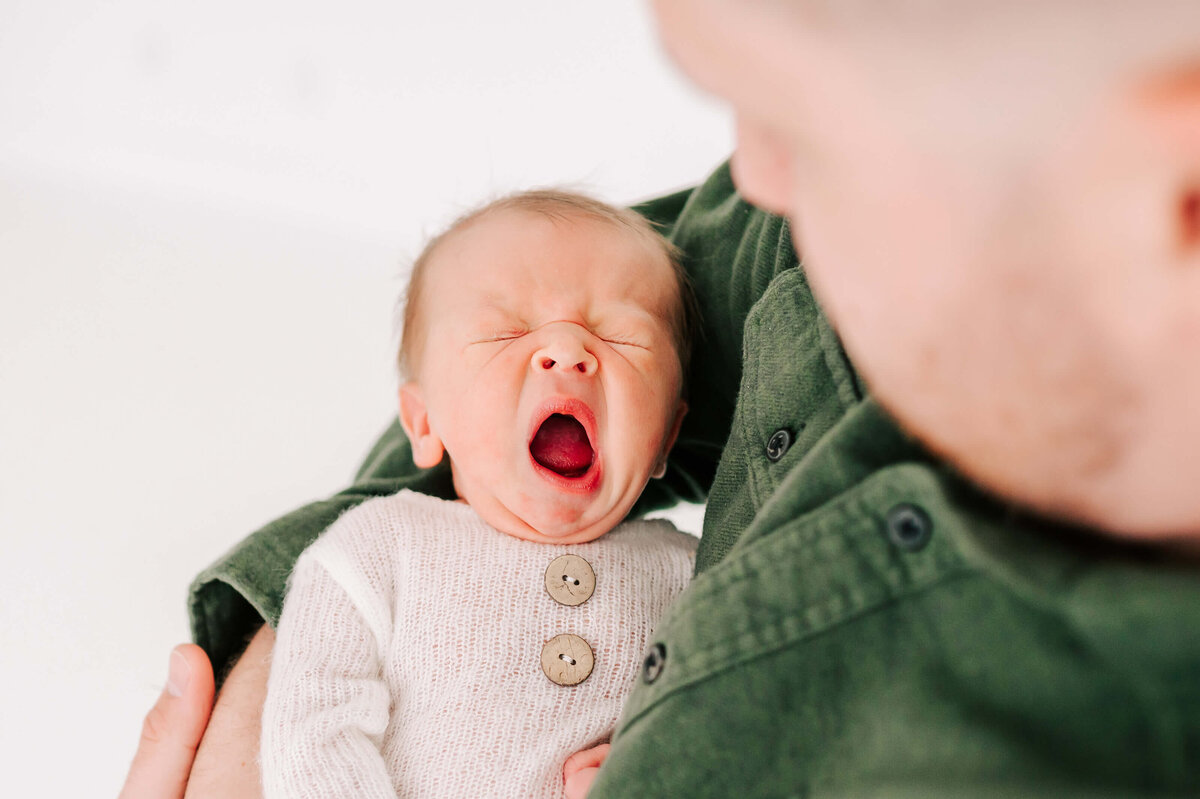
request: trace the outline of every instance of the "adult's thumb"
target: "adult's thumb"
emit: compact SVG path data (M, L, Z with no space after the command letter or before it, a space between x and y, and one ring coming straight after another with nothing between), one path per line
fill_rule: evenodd
M194 644L183 644L172 650L167 683L155 704L146 715L137 749L124 786L118 799L183 799L196 751L208 722L213 703L214 683L211 665L203 650Z

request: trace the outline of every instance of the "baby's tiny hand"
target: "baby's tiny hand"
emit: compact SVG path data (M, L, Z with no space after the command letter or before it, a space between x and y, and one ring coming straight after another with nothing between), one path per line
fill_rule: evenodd
M576 753L569 758L564 765L563 770L566 799L585 799L601 765L607 756L610 749L610 744L606 743Z

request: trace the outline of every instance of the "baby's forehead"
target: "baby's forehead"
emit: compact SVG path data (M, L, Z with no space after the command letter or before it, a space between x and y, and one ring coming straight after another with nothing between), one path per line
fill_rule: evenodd
M400 354L402 369L413 370L430 325L464 330L481 328L525 328L568 317L633 336L664 324L683 364L689 359L695 315L695 302L674 248L635 212L615 208L614 214L591 214L568 208L548 213L521 208L502 208L469 216L433 241L415 264L406 295Z
M442 238L449 240L469 234L483 238L506 239L505 233L516 231L551 231L564 238L579 238L597 235L607 240L624 242L642 247L647 256L667 255L667 245L636 213L613 209L611 213L602 213L570 206L519 206L502 205L494 208L488 208L447 231Z
M434 281L446 292L475 287L486 293L502 296L518 295L532 284L567 283L582 276L582 270L590 269L609 275L620 286L619 275L629 279L630 299L647 298L670 300L678 294L678 280L669 245L645 223L636 224L571 208L546 211L507 207L487 211L444 233L429 260L430 272L444 271L446 280ZM462 279L469 279L473 282L464 286Z

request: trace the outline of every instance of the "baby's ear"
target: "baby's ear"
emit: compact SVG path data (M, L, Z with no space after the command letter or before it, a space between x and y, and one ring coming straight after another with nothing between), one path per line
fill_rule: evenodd
M413 382L406 382L399 388L399 415L401 423L410 441L415 465L421 468L431 468L441 462L444 454L444 446L438 435L431 428L427 409L419 385Z
M681 428L682 422L688 410L686 402L680 400L672 425L665 440L657 462L651 475L655 479L662 478L666 472L668 456L676 441Z

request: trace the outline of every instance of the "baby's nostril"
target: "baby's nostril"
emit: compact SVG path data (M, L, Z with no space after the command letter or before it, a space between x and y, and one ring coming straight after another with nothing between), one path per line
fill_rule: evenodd
M548 358L542 359L542 369L552 369L555 365L555 361Z

